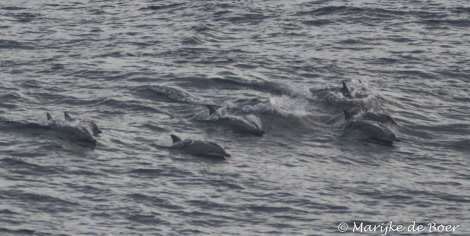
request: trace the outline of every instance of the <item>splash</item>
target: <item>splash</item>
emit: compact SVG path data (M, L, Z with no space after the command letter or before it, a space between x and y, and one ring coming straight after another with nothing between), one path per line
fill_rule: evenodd
M282 96L280 97L270 97L267 102L255 104L256 105L247 105L243 107L243 111L251 113L271 114L275 114L280 115L284 117L288 117L292 116L299 117L307 116L308 112L306 110L307 105L308 107L308 102L304 99L292 98L288 96Z
M352 97L353 98L348 98L341 92L341 88L340 83L336 86L333 87L329 86L325 88L319 89L310 89L310 92L320 100L327 103L331 103L337 105L343 105L347 107L360 107L369 109L375 107L377 100L378 96L368 85L368 83L361 80L353 80L346 82L346 84Z
M308 87L303 84L301 84L290 82L288 83L287 83L285 88L284 89L286 94L293 98L300 98L312 101L316 101L317 100L317 96L313 95L310 91Z

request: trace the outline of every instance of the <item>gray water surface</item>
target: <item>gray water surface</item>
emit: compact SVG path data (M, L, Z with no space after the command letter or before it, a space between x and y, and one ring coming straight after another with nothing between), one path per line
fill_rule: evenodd
M59 1L0 1L0 195L0 235L339 235L338 224L345 221L350 226L344 235L359 235L351 230L355 221L377 226L389 222L402 225L434 223L459 226L452 235L470 235L470 4L466 1L310 1L306 0L284 1ZM399 124L389 127L402 141L389 146L371 142L345 130L342 110L359 106L391 115ZM96 148L84 147L33 125L45 122L47 112L62 120L64 110L80 118L96 121L102 130ZM209 114L204 104L224 105L235 115L255 115L261 120L266 133L263 137L241 134L225 127L195 119ZM170 134L218 143L232 156L225 161L217 162L158 147L171 145ZM351 103L335 90L345 80L357 97ZM417 235L406 231L386 235Z

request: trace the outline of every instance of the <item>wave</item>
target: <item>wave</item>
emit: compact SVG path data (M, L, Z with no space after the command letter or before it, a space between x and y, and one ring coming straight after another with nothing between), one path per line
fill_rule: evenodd
M269 81L266 81L260 78L256 78L252 80L250 80L235 76L235 75L230 72L224 72L227 76L224 78L217 77L215 78L198 78L178 79L181 81L186 81L191 83L191 85L196 85L213 88L232 90L251 90L255 91L268 93L271 95L286 95L291 97L302 98L309 100L314 100L316 99L309 91L308 87L303 84L290 82L286 83L281 83Z
M456 150L466 153L470 153L470 141L468 138L467 140L463 140L452 142L450 145L450 147Z
M297 99L286 96L282 96L280 97L271 97L265 102L260 103L253 105L245 105L242 109L243 111L248 113L263 114L274 114L279 115L283 117L304 117L308 115L307 106L309 106L308 102L303 99Z
M57 174L61 171L56 169L56 168L38 165L36 164L29 163L23 160L17 159L8 158L4 158L0 160L0 163L10 171L10 172L23 175L35 175L42 176L50 174Z
M176 88L168 86L163 86L151 85L149 86L141 86L134 89L135 93L139 96L148 99L165 102L177 102L181 103L200 104L212 104L213 102L198 98L180 88Z
M30 50L34 48L32 47L27 44L26 43L12 40L0 40L0 49L21 49Z
M141 10L148 11L153 11L157 12L173 10L177 9L182 6L186 5L186 3L172 3L170 4L150 5L144 8L139 9Z
M325 88L311 88L310 91L319 101L336 106L342 110L345 108L360 107L369 109L378 108L378 103L381 97L376 94L376 92L369 87L367 82L360 80L352 80L346 83L349 89L352 98L345 97L345 96L341 91L342 86L328 86Z
M397 17L402 17L405 11L394 10L390 10L382 8L369 8L363 7L341 6L326 6L307 11L300 11L297 15L325 16L329 16L336 15L350 19L349 15L350 16L354 16L356 18L371 18L371 17L383 19L393 19Z

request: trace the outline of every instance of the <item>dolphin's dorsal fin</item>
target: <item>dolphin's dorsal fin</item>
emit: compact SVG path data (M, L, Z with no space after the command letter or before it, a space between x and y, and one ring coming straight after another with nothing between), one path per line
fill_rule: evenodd
M68 112L64 112L64 117L66 121L70 121L73 120L69 114Z
M346 110L344 110L345 121L346 120L351 120L349 119L353 118L353 114L350 112Z
M342 90L340 90L344 97L351 98L352 98L352 96L345 82L346 81L342 81L343 87L340 89Z
M48 113L46 113L47 118L47 122L48 121L52 120L52 116Z
M182 140L180 138L175 135L171 135L171 136L173 143L179 142Z
M209 110L209 114L211 115L216 112L216 108L218 108L214 105L206 105L206 106Z
M102 132L98 126L93 122L91 122L91 124L94 137L95 136L101 133L102 133Z

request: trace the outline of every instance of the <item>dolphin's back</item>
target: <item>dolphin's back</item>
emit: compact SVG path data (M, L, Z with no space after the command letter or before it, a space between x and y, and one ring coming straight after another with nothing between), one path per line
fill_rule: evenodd
M64 112L64 118L68 125L83 129L94 136L96 136L103 132L100 129L97 124L92 121L88 120L84 120L75 118L72 118L68 112Z
M369 138L375 139L380 141L393 142L398 142L400 141L392 131L384 125L376 122L370 121L358 121L352 123L348 125L348 128L356 129L361 131L363 134Z
M363 116L362 118L365 120L369 120L374 121L381 123L385 123L396 124L395 120L390 116L386 114L380 113L366 112Z
M265 133L258 124L250 120L235 116L229 116L227 117L219 118L218 122L226 124L226 125L231 127L235 132L242 133L254 134L255 135L261 136Z
M212 142L202 141L195 141L193 142L187 146L187 150L193 154L195 155L202 156L206 156L216 158L222 158L229 157L231 156L227 153L225 151L222 147L217 144Z
M230 157L230 154L226 153L226 152L222 147L217 144L212 142L187 139L182 140L175 135L171 135L173 143L170 147L174 149L179 149L183 151L192 155L220 159L225 159L225 157Z

